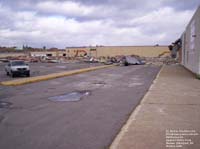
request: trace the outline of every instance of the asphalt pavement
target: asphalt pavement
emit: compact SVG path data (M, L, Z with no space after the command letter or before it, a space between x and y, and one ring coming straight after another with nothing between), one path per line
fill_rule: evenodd
M7 105L1 103L0 110L0 148L5 149L55 149L99 149L108 148L130 115L147 91L160 69L158 66L138 65L139 66L117 67L109 68L67 77L60 78L21 86L11 87L0 86L0 103L7 102ZM86 95L79 101L72 102L62 101L57 102L50 100L52 97L61 96L68 93L77 92L86 91L90 93Z
M77 62L73 63L43 63L39 62L37 63L29 63L30 69L30 73L31 77L45 75L49 74L54 73L65 71L78 69L91 67L98 66L102 65L103 64L95 63L86 63L82 62L82 63ZM3 81L13 80L15 79L26 78L22 76L18 76L14 78L10 77L6 75L5 68L4 68L7 63L0 63L0 82Z

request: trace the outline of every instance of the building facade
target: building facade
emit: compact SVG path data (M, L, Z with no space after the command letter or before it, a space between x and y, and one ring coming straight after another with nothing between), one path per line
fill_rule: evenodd
M200 74L200 5L197 10L193 16L191 20L187 26L184 32L181 37L182 41L182 47L181 56L182 54L181 60L181 64L191 71L196 74Z
M136 55L144 57L157 57L163 53L169 52L168 46L102 46L100 47L80 47L66 48L66 55L70 57L79 56L83 56L85 55L93 57L112 57L122 55Z

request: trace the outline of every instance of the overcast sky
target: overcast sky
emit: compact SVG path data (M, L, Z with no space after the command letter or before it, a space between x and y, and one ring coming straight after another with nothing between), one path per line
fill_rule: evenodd
M64 48L68 46L78 46L101 45L153 45L157 44L162 45L168 45L180 36L200 3L200 0L157 0L153 1L147 0L73 0L69 1L63 0L0 0L0 46L17 46L21 47L24 44L34 47L44 47L42 46Z

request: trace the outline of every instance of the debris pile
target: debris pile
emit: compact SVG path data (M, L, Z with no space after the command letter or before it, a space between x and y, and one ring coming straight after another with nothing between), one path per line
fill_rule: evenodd
M28 62L39 62L39 59L35 58L36 57L24 56L15 56L17 57L11 56L13 57L9 56L8 57L2 58L0 58L0 61L5 62L7 62L11 60L22 60Z
M179 62L170 56L170 52L165 52L161 54L160 53L159 57L152 57L154 58L146 57L141 57L137 55L128 55L130 56L120 55L111 57L109 56L106 57L104 56L96 58L97 57L91 57L86 55L84 56L71 57L61 56L33 56L29 55L21 56L10 57L0 58L0 62L7 62L10 60L22 60L31 63L35 63L39 62L44 63L101 63L107 65L114 64L127 66L130 65L141 65L146 64L161 65L165 64L168 65L172 64L176 64Z
M43 56L39 57L25 56L7 56L9 57L1 58L0 57L0 62L7 62L11 60L22 60L26 62L33 63L41 62L44 63L64 63L73 62L77 62L80 60L78 59L67 57L53 57Z
M174 59L169 56L165 57L160 57L148 58L144 58L146 62L146 64L161 65L165 64L166 65L170 65L179 63L178 62L178 61Z

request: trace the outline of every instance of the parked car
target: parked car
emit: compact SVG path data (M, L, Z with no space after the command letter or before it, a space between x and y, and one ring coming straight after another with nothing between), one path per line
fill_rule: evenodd
M30 76L30 69L29 65L24 62L25 61L19 60L12 60L14 61L9 61L9 62L5 67L6 74L11 76L14 77L17 75L24 75L28 77Z

